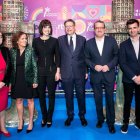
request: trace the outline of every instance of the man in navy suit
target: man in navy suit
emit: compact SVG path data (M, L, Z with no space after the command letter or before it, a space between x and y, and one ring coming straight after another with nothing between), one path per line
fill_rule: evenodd
M85 118L86 109L85 108L85 84L86 68L85 58L84 51L86 39L83 37L75 33L76 29L75 28L75 21L71 20L73 19L69 19L65 21L64 24L66 35L61 36L58 38L59 42L60 52L61 58L61 62L60 69L62 82L65 94L66 102L67 113L68 117L65 122L65 126L67 126L71 125L71 121L73 120L74 116L74 89L75 89L77 100L78 101L79 115L81 122L82 125L85 126L87 125L87 122Z
M140 48L140 38L138 34L139 30L139 21L135 19L131 19L127 21L126 25L130 38L120 44L119 59L120 66L123 72L123 78L122 78L124 89L124 101L123 120L123 124L121 128L121 132L123 133L127 133L128 131L128 127L130 114L131 104L134 92L133 92L135 89L135 114L136 118L135 123L135 127L139 129L140 131Z
M114 125L115 119L114 102L113 95L114 90L115 74L115 66L117 65L118 61L118 46L116 41L114 38L107 36L103 35L105 34L105 23L102 21L99 20L94 23L94 25L95 37L87 41L85 49L86 61L86 62L90 69L90 76L91 84L93 88L95 100L96 108L97 115L98 121L96 125L97 128L101 128L104 121L103 108L103 93L102 88L103 84L105 88L106 108L106 119L110 133L115 133L115 129Z

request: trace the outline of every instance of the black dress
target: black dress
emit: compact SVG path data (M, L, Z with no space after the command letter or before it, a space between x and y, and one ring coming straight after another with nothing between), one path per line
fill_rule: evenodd
M31 86L27 86L25 79L24 67L25 55L25 51L23 52L21 56L20 57L20 52L18 49L17 53L16 62L16 68L17 66L16 73L16 77L15 84L12 88L12 98L21 98L30 99L34 97L33 94L33 88Z

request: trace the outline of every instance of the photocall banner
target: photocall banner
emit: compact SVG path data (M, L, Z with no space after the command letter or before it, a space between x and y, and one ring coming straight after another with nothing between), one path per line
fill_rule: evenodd
M112 2L112 0L43 0L39 1L33 0L23 0L24 4L24 21L34 21L35 25L35 34L38 35L38 26L41 20L44 19L48 19L52 22L53 28L53 37L57 37L64 34L64 26L63 24L66 19L71 18L75 20L76 22L76 29L77 34L80 34L84 36L88 39L92 37L93 37L93 22L99 19L102 20L106 22L111 22ZM140 0L135 0L134 17L138 19L140 19ZM4 0L0 0L0 20L2 20L2 1ZM89 82L89 81L86 84L86 89L89 90L91 89ZM61 83L58 84L58 89L61 89Z

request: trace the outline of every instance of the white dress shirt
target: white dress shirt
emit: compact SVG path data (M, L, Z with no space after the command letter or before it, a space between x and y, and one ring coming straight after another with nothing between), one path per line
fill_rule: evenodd
M70 45L70 37L72 37L73 45L74 49L73 47L74 51L76 47L76 34L71 35L73 36L68 35L68 42Z
M104 38L106 37L101 38L100 40L95 37L95 39L97 46L99 52L102 57L102 53L104 44Z
M139 38L136 40L132 40L134 39L130 38L135 51L135 53L138 60L139 50Z

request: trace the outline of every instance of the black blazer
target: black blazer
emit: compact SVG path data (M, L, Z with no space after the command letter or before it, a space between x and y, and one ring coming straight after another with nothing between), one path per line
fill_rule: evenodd
M0 46L0 50L4 59L6 63L6 72L4 78L2 82L3 82L8 86L10 81L11 73L11 62L9 49L3 46Z
M33 48L34 48L37 59L38 67L39 76L54 76L56 72L56 70L59 66L60 68L60 60L59 47L58 40L56 38L50 37L48 40L44 41L39 37L33 40Z
M60 51L61 61L60 69L62 80L64 79L68 79L73 77L72 76L75 78L81 78L85 77L86 69L85 56L84 52L86 39L82 36L78 35L76 35L76 47L74 51L75 52L72 52L68 43L68 40L67 35L63 35L58 38Z
M125 41L120 44L119 57L119 63L121 68L123 72L123 76L122 81L125 82L129 83L133 83L133 82L132 78L136 75L140 75L140 49L139 51L138 60L136 57L135 51L130 38L129 39Z
M108 82L114 82L115 78L115 67L118 63L118 46L116 40L114 38L107 36L105 36L104 44L103 48L102 57L100 54L98 50L95 38L93 38L87 41L85 51L86 58L86 62L90 69L91 74L90 75L91 81L94 83L98 83L102 81L100 80L106 80ZM109 67L109 71L107 72L98 72L94 69L95 67L95 65L107 65Z

